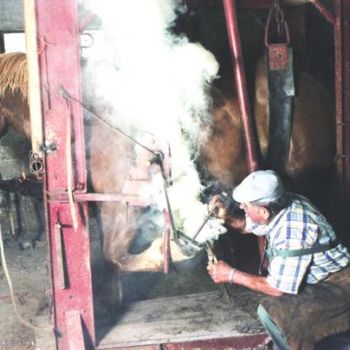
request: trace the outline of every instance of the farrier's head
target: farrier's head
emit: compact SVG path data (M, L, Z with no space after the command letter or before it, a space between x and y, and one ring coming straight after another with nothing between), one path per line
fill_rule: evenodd
M280 178L277 173L271 170L259 170L250 174L235 188L232 194L234 200L240 203L240 207L245 210L246 214L255 222L261 224L266 224L273 214L270 207L273 203L277 203L284 196L285 192L283 185Z

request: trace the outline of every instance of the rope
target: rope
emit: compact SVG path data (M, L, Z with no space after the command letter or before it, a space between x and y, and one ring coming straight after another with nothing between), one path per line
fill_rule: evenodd
M0 253L2 264L10 292L11 300L14 310L15 314L20 322L21 323L27 327L35 331L42 331L53 332L53 328L42 327L34 326L34 325L30 323L21 316L17 308L14 291L11 278L8 269L4 251L3 239L2 235L1 224L0 227Z

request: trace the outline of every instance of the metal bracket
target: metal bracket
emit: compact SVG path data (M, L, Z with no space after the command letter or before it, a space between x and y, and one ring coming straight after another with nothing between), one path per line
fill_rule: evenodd
M288 66L288 45L284 43L280 44L269 44L268 47L269 69L272 70L279 70L286 69Z

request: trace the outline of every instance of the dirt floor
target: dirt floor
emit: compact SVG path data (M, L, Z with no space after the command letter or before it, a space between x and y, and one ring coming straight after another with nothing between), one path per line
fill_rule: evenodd
M10 236L5 236L4 243L6 262L13 286L18 313L29 323L35 325L37 316L41 316L49 326L50 313L49 300L47 296L50 290L46 263L47 251L45 241L37 242L35 248L25 249L20 249L18 244ZM10 293L3 266L3 264L0 269L0 350L24 350L39 349L36 345L34 331L21 323L18 319L11 301Z
M50 303L50 280L48 276L47 258L48 254L45 239L36 243L34 247L25 249L8 234L3 237L7 266L13 286L18 313L29 323L35 326L48 328L52 327L52 309ZM115 280L122 284L123 303L126 304L141 300L160 298L165 296L170 297L187 294L220 290L220 286L214 285L208 276L205 268L206 262L205 252L192 262L181 263L167 275L160 273L142 273L126 274ZM55 349L52 333L31 329L21 323L16 316L11 300L10 294L3 266L0 267L0 350L48 350ZM263 330L255 315L256 307L261 296L236 286L227 286L228 297L239 302L240 307L252 317L246 322L240 322L239 331L246 334L259 333ZM95 315L97 327L105 327L114 322L117 312L111 313L110 302L108 294L95 296ZM245 259L250 261L250 256L243 249L238 257L242 264ZM101 271L92 268L93 273L97 274ZM96 249L96 245L92 244L92 249ZM224 252L217 249L219 255Z

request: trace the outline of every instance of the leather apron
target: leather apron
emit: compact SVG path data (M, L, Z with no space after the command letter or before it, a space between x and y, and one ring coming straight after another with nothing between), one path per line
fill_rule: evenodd
M322 281L315 284L307 284L297 295L285 294L279 297L264 297L260 303L283 332L291 349L294 350L312 350L316 341L333 334L343 332L350 329L350 267L348 266L342 270L332 274Z

